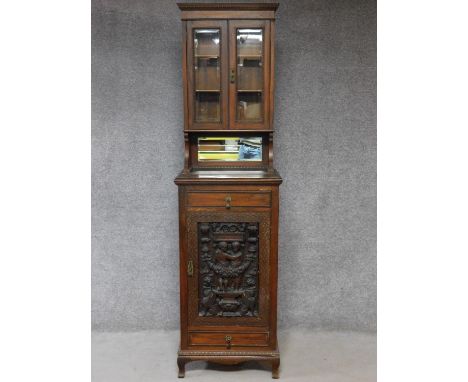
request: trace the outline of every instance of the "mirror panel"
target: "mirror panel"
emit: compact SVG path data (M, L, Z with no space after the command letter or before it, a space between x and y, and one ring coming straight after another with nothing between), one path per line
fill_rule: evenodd
M198 137L198 142L197 153L199 162L220 161L236 162L237 161L245 161L262 162L262 137L241 136L239 137L226 137L206 136L204 137Z

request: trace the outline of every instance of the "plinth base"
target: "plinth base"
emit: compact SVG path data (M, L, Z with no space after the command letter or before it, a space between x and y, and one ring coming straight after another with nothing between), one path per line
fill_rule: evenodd
M178 355L177 362L179 370L178 377L182 379L185 375L185 365L190 362L195 361L204 361L217 363L221 364L232 365L238 364L249 361L259 361L270 362L272 366L272 378L276 379L279 378L280 355L278 350L272 351L208 351L186 350L179 350Z

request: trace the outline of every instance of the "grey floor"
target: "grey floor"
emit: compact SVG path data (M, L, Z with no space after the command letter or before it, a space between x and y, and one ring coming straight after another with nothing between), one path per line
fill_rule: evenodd
M281 359L280 380L287 381L338 382L376 382L376 336L372 334L349 332L312 332L298 329L279 332ZM178 346L178 331L147 331L130 333L92 333L92 382L127 382L184 381L177 378L176 354ZM226 366L210 364L203 362L195 362L187 364L185 380L202 381L271 381L271 374L269 366L255 363L247 363L241 366Z

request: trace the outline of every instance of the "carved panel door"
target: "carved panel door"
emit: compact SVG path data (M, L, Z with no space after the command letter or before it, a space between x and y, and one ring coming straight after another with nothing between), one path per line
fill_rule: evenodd
M188 317L189 329L205 328L210 325L224 325L267 326L269 311L269 275L270 211L234 212L206 210L200 210L188 213L187 222L188 262L193 265L191 274L188 281Z

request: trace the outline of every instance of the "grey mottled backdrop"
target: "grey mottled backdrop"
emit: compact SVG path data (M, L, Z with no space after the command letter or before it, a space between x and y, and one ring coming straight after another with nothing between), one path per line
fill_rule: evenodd
M376 0L283 0L277 16L277 78L275 128L275 164L283 178L280 203L280 260L279 285L280 327L302 326L310 328L375 331L376 325ZM183 165L183 132L181 54L181 28L178 8L173 0L94 0L92 10L92 289L92 322L94 330L115 331L146 329L177 328L179 324L177 188L172 181Z

